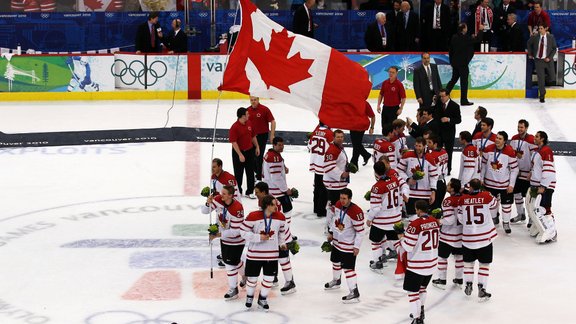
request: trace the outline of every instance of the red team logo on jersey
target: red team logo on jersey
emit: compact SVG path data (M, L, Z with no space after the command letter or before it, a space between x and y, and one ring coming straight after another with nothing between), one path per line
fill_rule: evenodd
M501 169L503 165L500 162L496 161L497 162L492 162L490 163L493 169L495 170L499 170Z
M275 233L275 231L274 230L270 230L268 234L266 233L264 232L266 231L260 231L260 234L263 235L269 235L271 238Z

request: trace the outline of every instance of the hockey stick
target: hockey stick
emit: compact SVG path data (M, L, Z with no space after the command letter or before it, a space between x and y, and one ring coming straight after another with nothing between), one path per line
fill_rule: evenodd
M72 69L72 67L71 66L67 64L68 67L71 72L72 76L76 81L78 84L78 88L81 84L81 82ZM85 87L84 89L82 89L85 93L86 91Z

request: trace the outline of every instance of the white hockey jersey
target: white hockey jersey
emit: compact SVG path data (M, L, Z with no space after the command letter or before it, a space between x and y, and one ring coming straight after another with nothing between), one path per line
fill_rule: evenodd
M275 197L279 197L284 195L288 189L286 178L286 170L283 157L277 152L271 149L264 155L263 162L263 180L268 184L269 188L269 193Z
M497 208L497 200L487 191L483 191L475 194L466 194L459 197L457 204L458 206L457 217L462 226L462 245L470 249L478 249L489 245L497 235L497 233L492 218L490 210Z
M526 134L522 138L518 133L511 138L510 145L515 151L518 162L519 173L518 178L524 180L529 180L528 178L531 168L531 156L532 152L538 148L534 143L534 136L530 134Z
M226 171L222 171L218 176L214 175L211 176L211 191L214 193L220 193L224 186L229 185L234 186L235 189L234 198L240 202L241 202L241 196L235 176Z
M431 275L435 272L438 258L439 232L440 225L437 220L427 215L419 217L411 222L408 226L403 237L400 242L401 247L407 252L407 265L406 269L418 274L425 276Z
M514 186L518 173L518 163L514 149L509 145L505 145L502 150L498 150L495 144L485 147L482 157L482 168L481 179L486 187L499 190L505 190L509 186Z
M278 259L279 250L279 246L285 244L285 218L283 214L279 212L275 212L270 215L266 216L263 211L254 211L247 216L241 226L242 234L248 244L247 255L247 259L259 261L273 261ZM270 239L262 242L260 234L266 234L270 235Z
M402 157L398 166L399 174L408 182L413 176L416 171L420 171L424 172L423 178L417 181L416 185L409 185L409 198L425 199L429 199L431 195L431 189L437 189L438 172L431 155L424 153L422 157L418 157L415 151L406 151Z
M318 125L311 134L310 138L308 142L308 149L310 153L310 165L309 170L317 174L324 174L324 156L330 144L333 141L334 137L333 131L328 127Z
M351 203L348 207L343 207L339 200L331 209L330 207L327 217L327 223L329 228L332 233L333 237L332 245L340 251L348 253L353 253L353 249L356 248L360 249L364 234L364 215L362 209L355 204Z
M381 156L386 155L390 163L390 168L396 169L397 165L396 150L393 144L385 138L376 139L373 145L373 161L374 163L378 162Z
M241 237L240 230L241 225L244 220L244 213L242 204L233 198L231 205L225 203L220 195L214 197L210 206L204 205L202 206L201 210L203 214L208 214L212 211L216 211L217 215L217 223L219 231L221 234L221 242L228 245L245 245L245 240Z
M453 247L458 248L462 247L462 224L459 223L456 213L458 212L458 201L461 195L455 195L447 197L443 202L442 207L442 214L440 234L440 241L445 243Z
M400 180L393 176L394 177L385 177L378 180L371 189L370 200L370 210L367 216L367 220L372 221L372 225L383 230L393 230L393 225L397 222L401 221L401 211L402 207L401 200L401 185Z
M551 189L555 189L556 181L556 174L554 162L554 158L553 153L549 146L544 146L532 153L532 167L530 181L531 186L542 186Z
M461 158L460 169L458 179L460 179L463 188L473 179L480 179L481 165L481 157L478 153L478 149L472 144L467 144L463 149L461 154Z
M348 178L344 179L340 176L346 171L346 167L348 163L348 159L345 151L343 147L342 148L334 144L330 144L330 145L324 157L324 169L323 182L325 186L328 190L340 190L346 188L348 184L349 180Z

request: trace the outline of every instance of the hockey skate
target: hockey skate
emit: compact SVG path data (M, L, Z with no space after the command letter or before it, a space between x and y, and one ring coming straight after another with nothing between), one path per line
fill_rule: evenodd
M295 284L293 280L292 280L285 283L284 287L281 288L280 291L282 295L288 295L296 292L296 288Z
M419 317L416 318L415 319L413 314L410 314L410 318L412 319L411 324L423 324L424 322L424 315L422 312L421 314ZM423 305L422 307L422 311L423 311Z
M486 301L490 299L491 297L491 293L486 292L486 289L482 287L484 286L482 284L478 284L478 290L479 288L478 295L478 296L481 301Z
M375 262L373 261L374 260L370 261L370 269L375 272L379 274L381 274L383 273L384 263L382 262L382 258L379 258L379 260Z
M342 297L342 302L346 304L349 304L356 303L360 302L359 297L360 296L359 293L358 288L354 288L348 295Z
M328 290L339 289L341 284L341 279L336 279L338 280L333 280L329 282L324 285L325 290Z
M223 261L222 260L218 260L218 263L217 264L219 268L225 268L225 265Z
M423 321L425 318L425 314L424 307L422 304L421 308L421 312L420 319Z
M276 288L277 287L279 286L278 280L278 276L276 275L274 278L272 285L272 287Z
M386 259L397 259L397 252L394 250L388 248L389 253L388 254L386 257Z
M240 281L239 284L240 287L243 288L246 286L246 277L244 276L242 276Z
M254 297L252 296L248 296L248 294L246 298L246 302L245 304L246 308L250 309L252 306Z
M266 298L263 298L259 297L258 300L258 308L264 310L266 313L269 309L269 306Z
M513 225L519 225L525 222L526 220L526 215L524 214L519 214L511 219L510 222Z
M511 232L510 223L508 222L503 222L503 228L506 234L511 234Z
M473 289L472 282L466 282L466 286L464 292L467 296L471 296Z
M435 279L431 281L434 287L444 290L446 289L446 285L447 281L442 279Z
M453 283L459 287L463 285L463 280L461 277L460 279L456 278L454 280L453 278Z
M224 295L224 299L227 301L234 300L238 298L239 297L239 293L238 288L232 288Z

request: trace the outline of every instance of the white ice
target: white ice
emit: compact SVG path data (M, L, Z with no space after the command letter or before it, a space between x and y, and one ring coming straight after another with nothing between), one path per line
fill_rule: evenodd
M361 303L344 306L339 299L348 292L344 283L338 292L325 292L322 285L332 277L329 256L321 251L324 220L312 215L312 174L308 172L308 155L304 146L287 146L283 155L289 168L288 184L300 190L300 198L294 201L293 232L300 240L310 242L292 260L297 293L281 297L277 288L270 300L271 313L244 312L244 298L226 303L222 297L227 287L222 270L215 268L215 279L210 279L207 237L204 230L209 219L196 208L205 202L198 192L209 182L211 143L155 143L2 149L0 153L0 323L108 324L191 323L229 322L236 323L408 323L409 305L400 283L394 279L391 264L382 275L369 271L370 247L366 236L357 264ZM556 244L536 245L524 226L513 226L511 235L505 235L500 226L494 246L495 257L491 269L488 289L493 295L492 300L482 304L453 287L443 291L430 286L428 290L426 323L517 323L572 322L573 314L570 309L576 292L574 248L576 223L571 205L571 185L576 182L576 158L556 156L558 182L552 205L560 235ZM0 132L11 133L112 129L156 128L164 125L170 101L3 103L0 109ZM544 106L532 100L477 100L475 106L462 108L463 121L458 130L471 130L474 124L473 111L478 104L485 106L496 121L494 131L504 130L515 135L517 119L524 118L530 122L529 132L545 130L552 141L574 141L576 133L573 120L576 104L571 100L549 99ZM170 114L169 126L213 128L216 108L216 101L178 101ZM262 100L276 116L279 136L284 130L311 131L318 122L311 113L277 102ZM158 240L203 239L198 247L126 246L122 249L102 246L70 247L80 242L96 243L111 240L139 239ZM352 177L350 187L355 193L354 201L364 208L369 207L363 196L373 183L370 163ZM162 272L178 279L162 281L141 296L130 290L141 277ZM217 128L228 128L235 120L235 108L248 105L248 101L222 101ZM225 170L232 171L230 144L215 144L214 156L223 158ZM151 263L150 255L163 255L166 262L184 266L169 267ZM192 224L198 225L190 236L179 236L175 229ZM406 107L404 116L413 116L417 107L412 102ZM249 211L256 209L255 201L244 199L245 209ZM180 294L165 300L161 298L179 289ZM459 155L455 152L453 169L458 170ZM285 281L280 273L280 286ZM451 269L448 280L454 277ZM157 297L146 295L152 291Z

